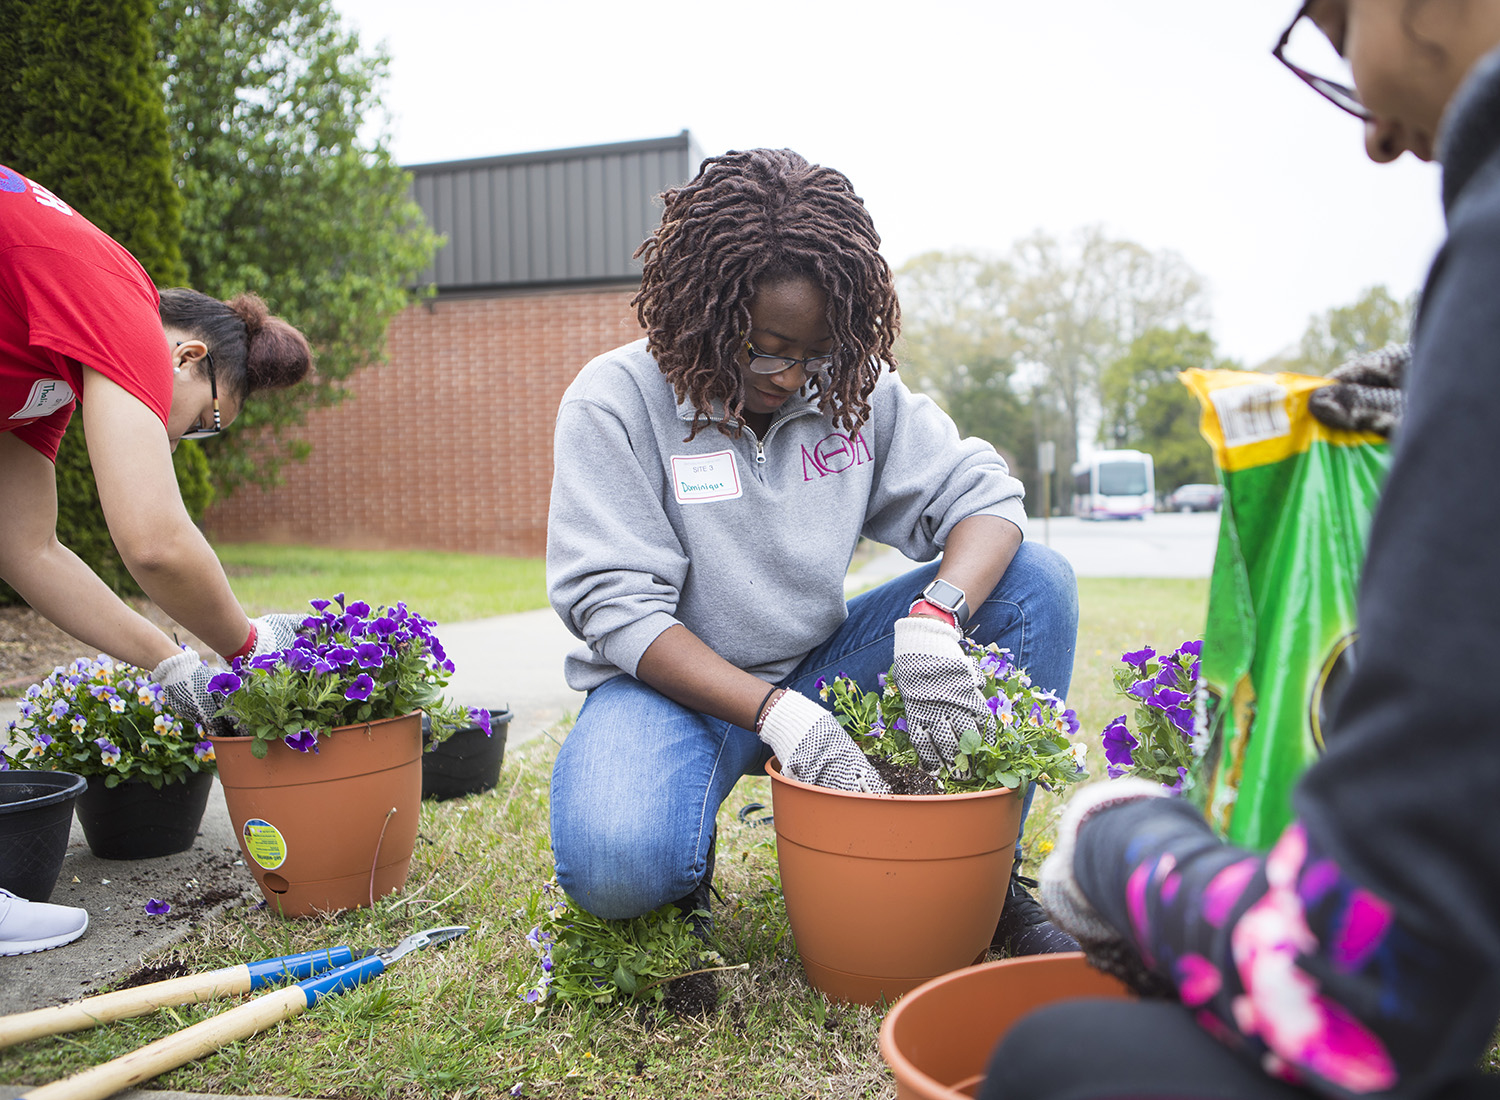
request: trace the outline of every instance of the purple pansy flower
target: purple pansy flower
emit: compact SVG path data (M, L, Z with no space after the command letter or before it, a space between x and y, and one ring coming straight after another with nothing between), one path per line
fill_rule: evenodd
M207 685L207 690L212 693L227 695L233 694L243 686L242 678L232 672L221 672L210 679Z
M324 655L325 659L339 666L346 666L356 663L356 652L352 647L344 646L335 646L325 651Z
M485 733L486 737L492 737L492 724L489 710L482 708L470 708L470 716L473 722Z
M1142 669L1152 659L1156 656L1155 650L1149 645L1140 650L1123 653L1121 660L1127 664Z
M324 612L330 605L331 601L324 599L314 599L309 601L310 605L318 612Z
M1126 768L1133 764L1133 750L1140 744L1129 731L1125 715L1120 715L1104 729L1102 739L1110 778L1117 778L1124 773Z
M367 700L374 689L376 682L367 674L361 673L350 685L343 696L347 699L361 701Z
M150 898L145 905L145 912L150 915L157 916L164 915L170 912L172 907L169 903L155 898Z
M387 654L386 648L378 643L364 642L355 647L358 664L363 668L379 668L383 663Z
M285 736L283 741L291 748L303 753L319 751L317 741L317 735L312 729L304 728L297 733Z
M1203 642L1202 640L1191 640L1180 645L1176 652L1183 654L1189 654L1195 657L1201 657Z

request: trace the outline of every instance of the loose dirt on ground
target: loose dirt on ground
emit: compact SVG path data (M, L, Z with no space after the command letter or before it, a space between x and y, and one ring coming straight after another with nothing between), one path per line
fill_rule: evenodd
M0 607L0 697L19 695L29 685L45 678L56 667L80 657L93 658L99 651L65 633L28 606ZM208 653L195 638L188 634L150 601L137 599L126 601L148 619L185 644L192 645L202 653Z

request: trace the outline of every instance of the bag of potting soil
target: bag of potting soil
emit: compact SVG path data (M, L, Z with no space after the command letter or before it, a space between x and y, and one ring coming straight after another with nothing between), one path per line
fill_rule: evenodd
M1198 766L1192 795L1212 824L1228 841L1255 849L1268 849L1292 818L1291 793L1298 778L1322 751L1322 732L1352 668L1356 635L1355 602L1372 513L1389 465L1388 442L1378 434L1329 428L1310 413L1307 397L1330 379L1295 374L1193 369L1180 376L1202 405L1201 432L1211 445L1224 491L1201 663L1208 690L1208 747Z

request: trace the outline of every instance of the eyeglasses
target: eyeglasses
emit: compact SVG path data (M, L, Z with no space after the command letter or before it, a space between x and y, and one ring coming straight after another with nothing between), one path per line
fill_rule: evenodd
M212 354L205 349L205 358L207 359L213 411L213 424L212 428L196 426L178 438L185 440L208 438L220 433L222 429L219 401L217 394L214 364Z
M1288 59L1285 52L1294 33L1305 16L1310 5L1310 0L1297 14L1281 36L1272 52L1274 57L1321 95L1343 110L1365 122L1375 121L1375 115L1362 103L1356 90L1348 85L1319 76Z
M809 375L821 376L827 373L831 367L834 356L834 351L804 358L771 355L758 350L748 339L745 346L749 357L748 367L751 372L760 375L771 375L778 374L800 365Z

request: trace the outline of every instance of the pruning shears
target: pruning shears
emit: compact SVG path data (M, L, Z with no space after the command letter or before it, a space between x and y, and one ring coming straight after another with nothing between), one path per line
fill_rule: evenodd
M319 1000L345 991L381 975L387 967L409 953L456 938L469 931L467 926L447 926L413 933L392 947L355 960L347 947L277 958L103 995L71 1004L0 1019L0 1045L143 1014L168 1004L194 1003L221 994L253 990L280 975L292 976L306 972L301 981L266 994L112 1060L23 1094L22 1100L99 1100L184 1064L231 1042L254 1034L313 1007ZM179 985L183 992L170 992L177 1000L162 1000L153 995L138 998L136 1006L126 1009L126 994L160 994ZM187 993L187 988L210 989L209 993Z

